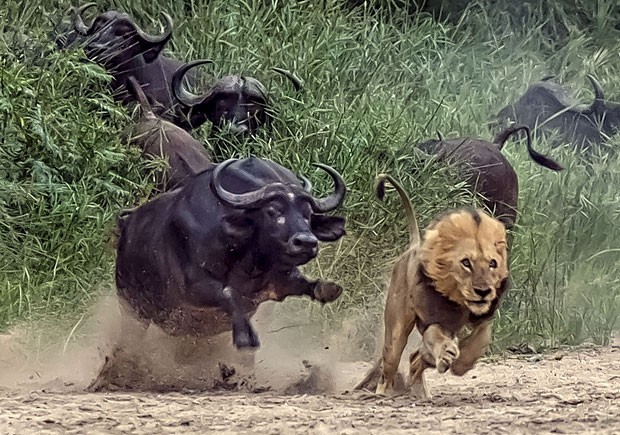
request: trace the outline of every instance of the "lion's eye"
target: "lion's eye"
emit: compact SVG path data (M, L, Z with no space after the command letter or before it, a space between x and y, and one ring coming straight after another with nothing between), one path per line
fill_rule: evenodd
M466 258L461 260L461 264L465 267L469 269L472 269L472 267L471 263L469 259Z
M492 259L489 264L489 267L493 269L497 268L498 266L497 261L494 259Z

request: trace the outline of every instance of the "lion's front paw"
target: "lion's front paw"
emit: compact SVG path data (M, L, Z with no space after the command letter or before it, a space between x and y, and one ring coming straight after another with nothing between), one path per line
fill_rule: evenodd
M439 373L445 373L450 367L453 362L458 358L460 354L458 344L454 339L443 344L442 349L438 356L436 360L436 366Z
M321 281L316 284L314 291L314 296L317 301L324 303L331 302L335 300L341 295L343 288L337 284L332 282L327 282Z
M475 362L469 363L462 362L461 360L457 360L451 365L450 369L451 373L457 376L461 376L468 372L469 371L475 366Z

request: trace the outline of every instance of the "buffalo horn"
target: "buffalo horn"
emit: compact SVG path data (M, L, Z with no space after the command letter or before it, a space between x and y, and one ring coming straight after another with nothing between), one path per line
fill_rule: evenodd
M186 63L177 69L173 74L171 86L174 98L180 102L184 106L189 108L201 103L209 96L210 92L208 92L201 96L194 95L190 93L186 89L182 89L182 80L190 69L203 64L213 64L213 61L209 59L201 59ZM183 94L190 94L189 98Z
M311 193L312 191L312 184L310 180L304 176L300 174L297 176L302 180L304 189L307 193Z
M245 94L249 96L253 97L257 99L262 99L265 103L267 100L267 92L263 84L258 80L252 77L242 77L243 84L242 89Z
M173 25L172 18L167 13L163 12L162 13L166 22L166 32L159 36L153 36L148 34L141 29L136 23L132 21L132 23L139 37L148 43L157 44L163 43L167 41L172 37Z
M273 71L282 75L289 79L293 85L295 89L295 91L299 92L303 87L302 81L294 74L287 70L281 68L273 67L272 69Z
M601 86L599 82L592 75L588 74L587 77L590 81L593 87L595 95L595 100L591 106L592 110L596 113L604 109L604 94Z
M339 207L343 203L346 192L346 186L343 179L338 172L329 166L315 162L313 165L322 169L328 173L332 178L335 184L334 192L328 196L324 198L314 200L314 209L317 211L322 213L331 211Z
M97 6L97 4L93 2L87 3L75 9L74 10L75 17L74 18L74 28L79 34L83 35L87 35L92 25L88 26L85 25L83 17L83 13L88 9L92 7Z
M258 203L269 200L275 196L280 195L286 190L285 186L281 183L272 183L262 187L254 191L238 194L230 192L224 189L219 179L221 172L229 165L238 159L230 159L216 166L213 173L211 186L215 194L221 201L230 206L237 208L251 208L257 206Z

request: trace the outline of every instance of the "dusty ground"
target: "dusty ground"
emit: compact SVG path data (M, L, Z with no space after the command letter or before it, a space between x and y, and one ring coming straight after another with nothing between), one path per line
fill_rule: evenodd
M521 355L480 363L473 371L461 378L428 371L427 382L433 399L419 403L407 397L381 398L365 392L348 392L363 377L369 363L337 361L342 353L335 341L319 337L312 337L313 346L292 339L300 331L269 333L269 327L262 328L263 345L256 355L256 368L253 386L270 388L265 392L250 392L245 384L242 391L125 392L115 391L88 393L84 390L101 368L101 346L98 352L64 346L62 357L43 365L34 363L41 359L16 348L9 337L0 337L0 434L118 434L251 433L274 434L313 433L323 434L410 433L412 429L424 434L518 434L527 433L620 434L620 347L618 343L604 348L589 347L546 355ZM310 359L311 370L302 364L302 359Z
M87 393L66 390L66 386L32 391L5 390L0 398L0 434L83 433L121 433L144 434L167 433L259 433L268 434L311 433L351 434L356 433L410 433L412 428L428 434L469 433L482 434L523 433L620 434L620 348L577 350L565 355L548 356L539 361L511 358L498 362L480 364L472 373L461 378L432 374L428 379L434 397L428 402L416 403L405 397L386 399L363 393L339 393L327 395L286 395L269 392L260 394L244 393L157 394L153 393ZM356 364L348 364L347 380L352 382ZM357 376L363 373L364 366L358 364Z

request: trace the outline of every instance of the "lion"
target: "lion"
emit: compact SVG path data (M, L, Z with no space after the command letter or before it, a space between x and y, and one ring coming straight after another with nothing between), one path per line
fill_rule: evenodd
M411 243L407 250L398 257L392 271L384 313L385 330L382 357L355 389L372 388L376 381L376 393L382 395L396 392L395 382L403 384L397 368L411 332L416 326L423 338L419 348L410 355L408 386L412 395L424 400L429 397L424 378L424 370L435 366L440 374L449 370L455 375L461 376L473 368L478 359L485 354L491 342L492 321L501 299L509 285L509 277L506 229L501 222L480 209L464 208L449 211L435 218L425 230L424 238L420 238L418 224L409 198L400 184L389 175L381 174L377 177L376 194L381 201L384 197L386 180L393 185L400 197L406 213Z

